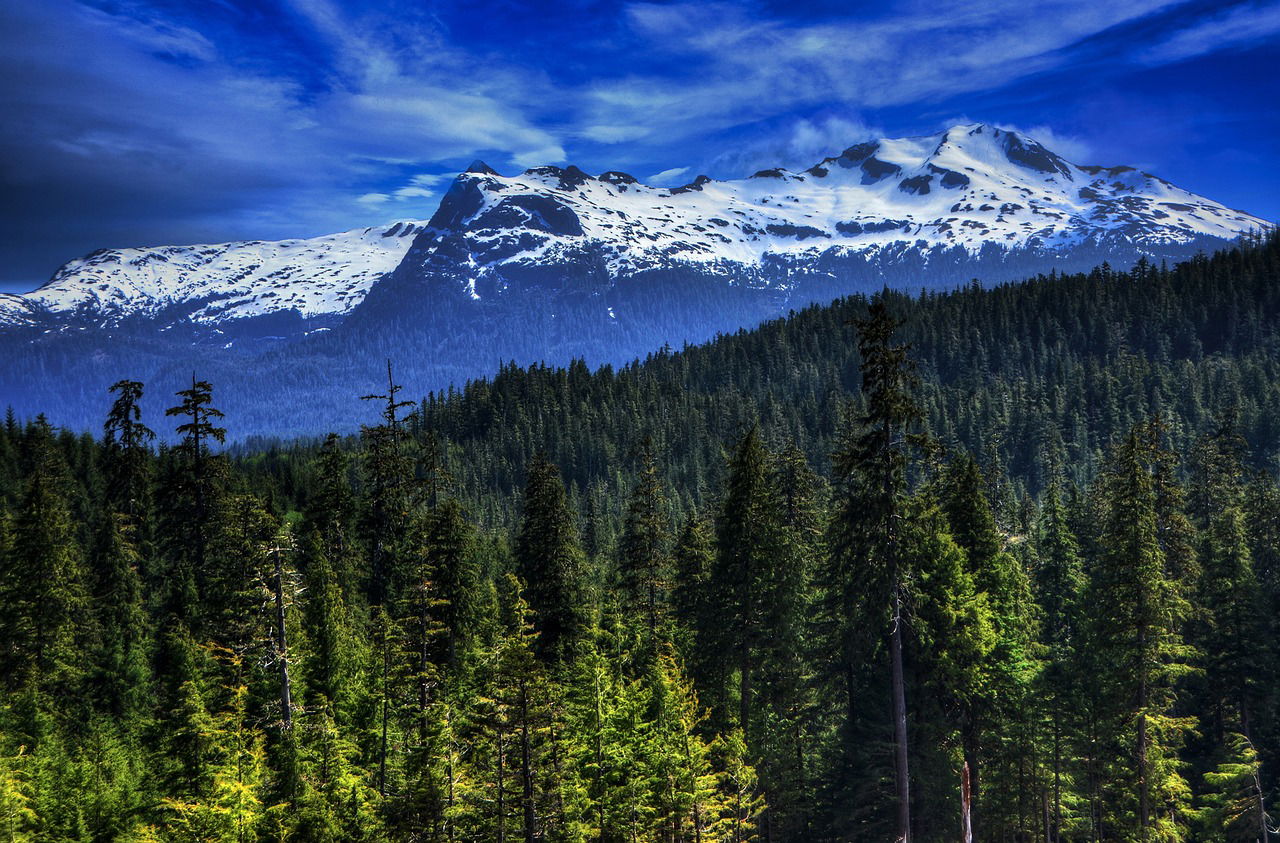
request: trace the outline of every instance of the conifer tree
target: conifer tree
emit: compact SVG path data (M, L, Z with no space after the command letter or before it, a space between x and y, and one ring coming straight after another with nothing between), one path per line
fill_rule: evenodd
M729 459L728 478L716 524L716 561L712 572L711 593L721 632L719 647L734 660L737 676L737 724L748 741L754 736L753 705L757 692L752 681L757 678L759 649L765 632L764 624L767 599L765 584L773 561L771 551L776 545L776 513L772 510L768 482L768 456L757 427L753 426L736 445Z
M147 518L151 505L151 477L150 444L155 438L155 433L141 421L140 400L143 394L143 384L137 381L121 380L112 385L110 391L116 395L103 427L108 496L115 511L126 517L131 528L138 528Z
M216 425L215 421L223 418L225 414L212 406L212 385L205 381L198 381L193 373L191 388L177 392L183 402L166 410L166 416L186 419L175 429L182 439L182 448L186 465L191 474L190 503L189 515L194 527L193 538L197 570L203 570L208 537L201 528L210 517L212 502L208 483L212 480L209 454L210 440L220 443L224 442L226 430Z
M518 581L508 581L504 590L505 629L487 659L486 681L478 699L476 763L484 767L476 774L486 785L473 791L473 809L478 815L479 835L485 839L535 841L556 835L565 818L557 811L555 770L550 761L554 750L549 681L535 650L536 637Z
M458 498L450 496L441 499L429 515L426 540L438 601L438 615L441 631L437 658L443 665L458 666L465 652L472 646L479 634L481 607L478 593L480 574L477 569L474 550L475 532Z
M32 785L29 775L30 757L25 746L20 746L11 755L6 748L0 758L0 842L5 843L36 843L35 829L38 825L39 819L33 806Z
M369 600L374 605L385 606L394 603L403 584L406 550L403 544L408 534L407 527L413 505L413 473L408 451L408 432L399 413L414 402L399 400L398 394L404 387L394 382L391 364L387 361L387 393L362 396L364 400L379 401L383 406L380 425L362 427L361 434L365 444L364 469L368 486L361 525L370 563Z
M1082 651L1087 614L1084 603L1086 579L1078 544L1067 523L1067 514L1055 479L1047 491L1035 537L1038 566L1035 573L1037 601L1042 611L1041 639L1046 649L1046 666L1040 678L1049 733L1050 822L1047 834L1049 843L1054 843L1075 829L1078 820L1073 809L1075 786L1072 741L1079 732L1079 707L1084 704L1079 683L1083 677Z
M172 817L165 826L172 840L193 843L212 839L248 843L265 834L273 817L282 809L266 802L267 768L263 734L249 723L246 708L248 689L242 685L231 687L229 707L203 723L209 755L208 767L203 776L207 782L194 799L165 799L165 806ZM237 672L233 664L228 672Z
M1105 476L1106 512L1099 556L1090 585L1089 600L1094 610L1092 644L1100 653L1098 685L1105 708L1105 727L1112 754L1102 771L1102 810L1097 831L1103 838L1125 836L1154 841L1179 840L1185 833L1189 792L1176 755L1190 723L1174 711L1176 683L1187 674L1192 650L1183 642L1180 630L1188 608L1179 580L1170 572L1160 543L1156 462L1166 457L1153 451L1147 432L1135 429L1114 451Z
M323 706L304 724L301 763L303 788L294 801L297 811L292 830L299 838L318 843L344 843L348 841L373 841L384 839L386 833L377 810L378 798L367 773L357 763L357 749L338 726L327 707Z
M1257 684L1266 664L1260 599L1262 591L1254 571L1244 506L1244 443L1234 428L1234 419L1227 419L1213 434L1202 439L1193 453L1192 506L1199 531L1199 580L1194 596L1199 615L1192 627L1204 672L1201 684L1201 734L1212 742L1212 755L1220 758L1243 753L1241 741L1248 744L1250 753L1262 693ZM1261 814L1265 791L1259 786L1256 797L1260 804L1253 809Z
M709 829L709 839L734 843L745 843L757 839L759 815L764 807L763 800L757 789L757 778L754 768L748 763L746 743L739 729L717 738L711 746L711 755L716 768L718 781L712 818Z
M162 580L166 593L167 624L180 623L187 625L200 638L207 637L202 625L206 613L203 599L216 575L210 569L209 551L218 524L222 522L226 481L226 463L210 452L210 442L225 441L225 429L215 424L224 414L212 406L212 385L193 376L191 388L177 392L182 402L166 411L166 416L184 419L175 431L181 436L180 447L169 453L160 489L160 543L168 564Z
M654 459L652 442L647 439L641 449L639 473L628 503L626 519L620 546L620 571L623 586L627 595L627 607L632 617L641 617L651 639L655 639L665 614L669 581L667 550L668 517L667 504Z
M762 593L764 635L761 642L759 683L763 727L757 732L758 745L752 747L767 809L762 820L765 831L770 838L802 839L811 833L816 760L814 733L819 729L817 708L808 697L814 678L811 668L815 656L810 634L812 597L812 584L824 545L825 512L821 503L821 483L798 447L792 441L771 458L768 471L769 505L773 540L766 548L772 560L766 565Z
M714 539L711 526L706 519L695 513L686 518L673 552L673 565L676 572L672 596L672 605L679 627L678 636L686 664L703 697L714 708L724 709L718 702L722 699L725 680L723 674L724 661L715 649L715 643L721 634L720 625L710 598L710 579L715 559Z
M127 515L111 513L102 517L92 554L92 568L97 577L93 587L93 604L100 633L93 681L102 710L121 718L127 723L136 723L149 706L151 673L150 668L151 630L144 603L144 587L139 571L140 561L137 551L127 536Z
M316 543L313 551L323 555L347 602L354 605L359 596L364 572L360 545L357 539L355 525L356 517L354 496L349 475L349 459L337 434L328 434L316 459L315 480L304 510L300 533L305 544L314 535Z
M965 763L968 767L971 795L970 820L976 836L984 836L982 814L986 809L985 774L988 761L1006 770L1016 765L1005 753L1030 751L1026 741L1008 740L1011 725L1030 720L1029 701L1035 667L1033 649L1036 621L1032 611L1031 585L1019 561L1007 552L987 497L981 472L973 458L963 454L952 462L943 481L943 503L950 532L966 555L966 565L976 590L985 597L994 628L994 647L973 667L963 694L961 728ZM1023 782L1004 788L1005 804L993 804L993 825L1001 811L1017 810L1007 802L1018 799L1027 784Z
M363 677L361 667L367 656L366 648L341 580L332 563L319 532L310 532L302 542L302 557L305 561L304 589L307 598L303 609L304 627L308 649L303 672L307 703L331 710L337 724L347 725L362 695Z
M998 644L997 630L987 594L979 593L964 549L952 538L947 521L931 487L926 486L906 501L899 548L902 564L913 573L904 597L905 656L911 666L911 687L914 692L910 710L917 734L911 752L913 786L934 796L912 813L913 833L923 840L939 836L943 829L952 829L963 809L956 799L959 768L964 762L966 729L973 727L973 714L988 693L986 669ZM951 746L959 748L959 759L953 759L941 748Z
M1271 833L1262 796L1263 788L1260 778L1260 765L1255 748L1245 736L1237 732L1230 732L1222 743L1215 759L1216 765L1205 773L1206 792L1202 798L1203 808L1200 817L1202 839L1209 841L1264 843L1270 838Z
M574 516L570 509L558 469L544 455L537 455L529 466L523 501L521 522L515 545L516 569L525 584L527 597L538 635L537 652L546 660L559 660L570 654L573 644L586 628L588 613L583 554L579 545Z
M912 574L902 562L900 546L907 489L908 454L912 428L921 415L909 392L915 382L905 346L891 344L899 325L882 295L873 302L867 319L858 322L864 409L835 458L834 469L840 492L833 524L832 569L825 578L833 606L827 611L837 626L837 639L845 664L840 673L852 673L861 656L858 650L861 624L869 624L884 633L890 661L891 729L893 737L896 811L895 834L899 843L911 843L911 802L903 646L903 621L906 584ZM847 709L851 720L861 704L852 681L846 681Z
M66 495L69 480L65 462L55 449L50 428L41 420L34 426L29 447L31 467L13 525L0 588L0 617L5 643L0 670L11 690L26 685L69 696L86 672L86 655L91 639L88 578Z

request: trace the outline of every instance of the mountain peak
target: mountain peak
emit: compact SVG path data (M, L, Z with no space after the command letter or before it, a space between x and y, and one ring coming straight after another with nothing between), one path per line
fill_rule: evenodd
M1013 130L1003 129L982 123L953 126L942 133L940 141L930 157L931 162L937 159L959 157L986 168L1000 168L1008 162L1046 176L1060 175L1069 181L1073 180L1070 163L1034 139Z
M480 159L476 159L462 172L467 173L490 175L500 175L492 168Z

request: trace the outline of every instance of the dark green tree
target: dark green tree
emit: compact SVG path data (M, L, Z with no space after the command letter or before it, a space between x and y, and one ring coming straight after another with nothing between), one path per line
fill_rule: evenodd
M108 496L113 509L126 517L130 528L136 529L144 524L151 511L152 500L151 487L152 481L150 444L155 438L155 433L141 421L140 401L143 393L143 383L136 381L122 380L115 383L109 390L116 395L104 425L104 451Z
M619 549L619 570L627 601L627 608L632 617L643 618L643 626L655 641L667 609L667 592L670 580L668 550L669 514L650 440L646 440L641 449L638 475L628 503L626 519Z
M1159 500L1155 477L1164 454L1155 452L1147 429L1135 429L1113 450L1104 480L1106 507L1100 553L1088 591L1094 627L1090 642L1099 652L1097 686L1104 708L1106 738L1111 753L1102 769L1101 808L1096 833L1103 837L1127 837L1149 841L1179 840L1185 833L1189 792L1177 754L1191 723L1174 710L1177 683L1188 674L1193 651L1182 639L1181 628L1189 608L1180 580L1169 570L1159 536Z
M873 301L867 319L857 321L864 407L833 461L838 491L831 546L833 565L826 577L831 602L827 612L834 622L836 638L844 663L841 673L850 678L861 660L862 628L866 624L884 636L890 664L891 723L896 810L895 835L903 843L911 843L911 810L906 688L903 649L905 587L911 576L900 555L908 490L907 474L913 429L922 416L910 393L916 381L904 346L892 344L901 323L890 312L884 295ZM851 678L845 681L848 717L855 719L864 701L857 697L857 686Z
M590 616L582 550L579 546L574 514L569 507L565 489L558 470L544 455L538 455L530 464L523 498L522 515L515 546L516 570L523 581L538 637L537 651L546 660L561 660L571 652L573 644L584 632Z

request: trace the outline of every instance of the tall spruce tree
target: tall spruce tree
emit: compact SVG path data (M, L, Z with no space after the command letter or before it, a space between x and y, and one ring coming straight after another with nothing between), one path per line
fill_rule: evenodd
M205 635L199 624L204 611L201 602L210 585L209 547L214 540L215 527L220 522L226 486L226 464L210 452L211 442L224 442L226 430L214 423L223 418L223 413L212 405L212 387L209 382L197 380L193 373L191 387L178 392L181 403L166 410L166 416L182 419L175 431L181 438L179 447L171 453L161 489L161 542L167 564L164 580L169 593L166 601L170 615L180 622L190 624L199 637Z
M91 638L90 583L67 496L70 480L65 460L55 446L52 430L41 417L32 425L27 445L30 468L13 524L0 585L3 590L0 611L5 643L2 650L4 662L0 670L10 691L23 687L66 696L66 704L78 701L74 695L86 671Z
M579 545L574 513L570 508L559 470L541 453L530 464L523 498L522 515L514 553L517 572L523 581L538 638L537 652L546 660L560 660L568 656L575 641L585 632L590 613L582 549Z
M1170 570L1160 540L1160 502L1155 478L1165 454L1154 451L1148 429L1135 429L1113 450L1104 480L1106 508L1099 554L1090 584L1089 601L1094 610L1092 644L1100 653L1097 688L1103 704L1105 739L1110 749L1101 772L1101 811L1095 833L1101 837L1169 842L1182 839L1189 816L1189 788L1181 773L1177 752L1191 723L1174 710L1177 682L1188 674L1192 650L1182 639L1181 628L1189 608L1179 578Z
M362 427L361 434L365 445L364 466L367 489L361 523L365 546L368 550L370 567L368 589L369 600L373 605L388 606L395 602L406 577L408 523L415 507L413 466L408 451L410 440L400 412L414 403L397 397L403 387L394 381L391 363L387 360L387 393L365 395L361 399L382 403L381 424Z
M1050 804L1047 843L1055 843L1076 830L1079 822L1074 799L1077 767L1074 763L1073 740L1080 733L1079 710L1082 703L1082 652L1087 614L1085 603L1086 577L1078 543L1067 522L1067 513L1055 478L1047 489L1035 535L1037 567L1035 573L1037 600L1042 612L1041 640L1045 647L1046 666L1040 678L1049 735Z
M986 485L976 462L967 455L960 455L949 466L944 479L942 501L951 534L966 554L966 565L977 592L985 597L994 627L994 646L971 671L962 696L961 733L971 792L970 820L975 836L985 837L982 817L989 794L992 798L992 826L1017 826L1016 813L1027 782L1005 782L1004 788L984 788L987 763L1007 775L1021 768L1014 756L1033 749L1027 740L1016 739L1011 725L1028 725L1031 716L1029 702L1036 669L1034 646L1037 620L1034 614L1029 580L1019 560L1007 551L985 491Z
M112 385L110 391L116 395L104 424L104 450L108 497L114 510L126 517L130 529L137 530L145 525L152 505L150 444L155 438L155 433L142 422L140 403L143 393L143 384L137 381L121 380ZM135 535L132 540L136 542L145 537Z
M621 580L627 596L627 607L632 617L641 617L651 639L655 639L667 609L667 591L670 579L667 543L668 521L667 503L654 457L652 440L646 439L640 451L638 475L629 500L624 528L619 550Z
M1254 722L1264 695L1259 680L1266 672L1267 649L1263 644L1262 589L1255 573L1246 523L1243 457L1247 446L1236 430L1234 418L1229 417L1197 444L1192 456L1191 508L1199 535L1199 581L1194 595L1198 616L1191 626L1203 669L1200 685L1201 736L1211 741L1210 756L1218 758L1242 757L1252 752L1252 739L1257 733ZM1256 771L1255 805L1250 813L1265 814L1265 789L1261 784L1260 771Z
M729 459L726 486L716 524L716 561L712 571L711 594L721 633L718 650L731 654L737 674L737 725L744 735L752 736L754 703L757 692L752 681L757 678L759 651L766 631L764 624L767 597L765 585L773 561L771 553L776 541L776 514L771 510L768 480L768 456L757 427L753 426L736 445Z
M125 725L136 725L145 715L151 692L151 637L150 620L146 612L144 586L139 570L141 558L130 540L126 514L108 513L101 518L91 556L94 579L92 590L96 619L100 632L93 682L100 709L122 720Z
M859 657L860 625L869 623L884 636L890 662L891 724L896 809L895 838L902 843L911 841L911 804L903 636L905 589L911 574L901 559L901 540L908 494L907 477L912 428L919 422L921 414L910 393L915 381L905 346L892 344L900 323L890 312L884 295L872 302L867 318L857 322L864 408L834 459L834 473L838 488L832 545L833 570L827 576L829 590L836 605L831 613L839 627L838 637L846 667L841 673L853 674ZM850 719L861 703L852 680L845 685Z

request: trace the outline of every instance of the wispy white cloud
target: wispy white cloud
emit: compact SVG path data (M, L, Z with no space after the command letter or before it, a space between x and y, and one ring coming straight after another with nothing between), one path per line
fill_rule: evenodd
M690 172L690 167L686 166L682 167L670 168L654 174L645 179L646 183L657 186L663 186L676 184Z
M1161 36L1124 42L1113 61L1147 67L1256 43L1280 33L1280 2L1257 0L1206 14L1176 0L1112 0L1108 2L997 0L895 0L840 17L791 14L762 0L646 2L596 9L600 42L556 44L548 32L535 47L450 33L437 8L408 0L366 5L349 0L285 0L272 27L297 39L298 54L249 54L236 21L222 15L232 4L185 5L143 0L104 4L82 0L10 0L0 4L0 103L0 187L6 196L2 225L24 244L45 240L66 258L93 247L242 236L304 236L352 227L390 209L425 217L453 174L433 172L481 156L501 169L567 161L656 173L652 180L675 182L697 172L737 177L771 165L801 169L864 138L885 134L874 122L896 109L930 122L966 93L992 91L1070 66L1081 43L1099 37L1106 46L1108 28L1159 17ZM1092 160L1095 150L1046 115L1008 118L986 111L986 120L1024 119L1027 132L1073 160ZM34 267L13 265L6 249L3 270L33 276Z
M634 3L627 7L627 22L646 50L669 56L672 64L688 70L677 86L661 76L636 74L589 85L586 120L592 126L645 126L644 139L669 138L758 121L798 108L845 106L859 110L922 102L1004 84L1061 66L1071 59L1060 52L1083 38L1173 5L1174 0L1125 0L1104 4L1082 4L1072 0L1049 0L1035 5L1016 0L993 0L981 4L950 0L939 3L911 2L869 20L799 23L764 13L749 3Z
M1104 163L1097 160L1097 150L1084 138L1076 134L1051 127L1045 124L1036 124L1025 126L1014 124L999 120L980 119L970 115L956 115L936 123L934 128L940 131L953 126L983 122L1007 131L1012 131L1036 141L1073 163L1080 164Z
M883 130L868 125L863 121L843 116L829 116L821 118L797 120L786 123L776 131L766 132L753 140L736 144L712 158L705 167L708 171L719 176L741 177L763 169L780 166L794 170L806 169L825 158L837 154L860 141L883 136Z
M321 100L318 109L329 116L336 132L349 142L351 151L384 160L427 161L468 155L482 149L504 151L516 164L536 158L539 163L564 161L565 153L558 136L539 126L525 105L546 93L537 74L517 72L515 68L451 47L446 36L426 18L411 25L395 17L354 16L330 0L290 0L290 7L333 47L338 75L328 96Z
M1157 65L1171 63L1226 49L1237 49L1273 39L1280 31L1280 3L1264 3L1237 6L1216 16L1179 30L1141 55L1144 61Z

